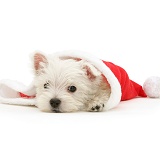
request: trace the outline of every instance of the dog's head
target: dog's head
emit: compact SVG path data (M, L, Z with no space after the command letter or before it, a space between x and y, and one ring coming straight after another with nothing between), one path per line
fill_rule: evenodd
M101 73L97 69L87 62L83 60L71 58L64 58L54 57L50 55L47 56L40 53L35 53L33 60L35 76L35 85L37 94L36 96L37 102L37 106L40 110L48 112L70 112L84 109L85 105L95 93L98 86L100 82Z

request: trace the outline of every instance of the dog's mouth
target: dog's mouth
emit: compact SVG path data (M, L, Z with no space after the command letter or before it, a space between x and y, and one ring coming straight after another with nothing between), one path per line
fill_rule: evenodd
M51 111L54 113L61 113L61 111L57 109L52 109Z

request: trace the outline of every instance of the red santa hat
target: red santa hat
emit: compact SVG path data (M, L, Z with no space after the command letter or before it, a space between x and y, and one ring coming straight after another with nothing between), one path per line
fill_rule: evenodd
M110 97L108 101L105 105L105 109L107 110L111 109L115 107L119 104L120 101L127 100L140 96L141 97L156 97L156 98L160 97L160 78L158 77L152 77L146 80L143 87L137 83L129 79L129 77L126 71L122 68L110 62L104 61L92 56L92 55L79 51L66 51L64 52L58 52L54 54L62 58L66 58L82 59L87 61L98 69L106 78L111 88L111 93ZM9 80L4 80L0 82L0 101L3 103L15 104L26 105L36 105L36 93L34 85L32 84L28 86L25 86L18 82L13 81Z
M111 93L110 97L108 101L105 105L105 109L107 110L111 109L115 107L119 104L120 101L128 100L132 99L136 97L147 97L147 96L152 97L150 96L150 94L148 93L154 92L154 96L151 96L154 97L160 97L160 79L158 76L156 83L155 81L149 84L149 86L155 86L155 88L159 88L159 92L157 91L155 95L155 90L153 91L152 87L146 87L150 78L146 80L148 81L145 82L144 90L142 86L135 82L129 79L129 77L126 71L121 67L113 63L102 60L97 58L90 54L84 52L78 51L66 51L64 52L57 52L56 54L60 57L65 57L77 59L82 59L87 61L97 68L106 78L111 88ZM153 76L151 79L153 78L154 80Z

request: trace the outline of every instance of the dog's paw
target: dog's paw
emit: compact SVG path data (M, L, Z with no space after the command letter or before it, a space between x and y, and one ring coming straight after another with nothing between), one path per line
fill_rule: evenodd
M93 112L99 112L103 110L104 106L104 104L100 104L98 105L89 107L88 110L88 111Z

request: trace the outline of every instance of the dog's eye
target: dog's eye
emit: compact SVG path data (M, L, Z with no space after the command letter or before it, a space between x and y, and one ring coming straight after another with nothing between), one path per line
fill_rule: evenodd
M74 92L78 89L74 86L69 86L68 89L69 90L67 91Z
M48 89L49 83L48 82L44 84L44 89Z

